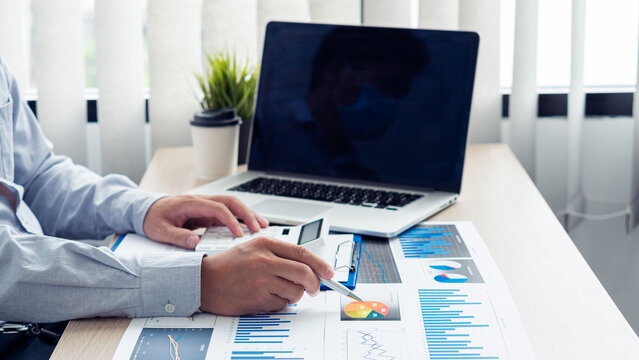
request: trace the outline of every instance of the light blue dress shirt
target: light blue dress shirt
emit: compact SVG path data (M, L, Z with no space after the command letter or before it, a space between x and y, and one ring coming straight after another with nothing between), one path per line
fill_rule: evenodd
M78 318L102 316L136 317L159 316L189 316L200 307L200 277L202 254L184 253L165 255L141 254L127 257L119 256L104 247L99 248L68 239L102 238L112 233L136 232L143 235L143 221L150 206L164 195L138 190L133 182L124 176L114 175L100 177L84 167L73 164L68 157L54 155L50 141L46 139L28 106L22 101L15 79L0 58L0 320L50 322Z

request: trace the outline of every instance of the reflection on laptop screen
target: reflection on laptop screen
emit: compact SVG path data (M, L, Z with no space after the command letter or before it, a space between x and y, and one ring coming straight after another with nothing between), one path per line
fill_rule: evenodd
M478 44L476 33L287 23L269 23L265 41L255 114L249 165L250 169L391 184L454 192L460 190Z

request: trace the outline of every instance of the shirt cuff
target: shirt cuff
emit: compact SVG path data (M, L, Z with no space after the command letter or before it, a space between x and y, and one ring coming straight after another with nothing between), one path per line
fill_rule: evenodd
M145 254L142 260L140 277L141 283L141 302L142 308L140 313L135 314L136 317L151 317L170 316L179 317L190 316L199 309L201 298L201 264L204 253L181 253L177 256L165 253Z
M148 211L153 204L160 199L169 196L169 195L161 193L151 193L149 192L145 199L141 203L135 210L133 221L133 226L136 233L140 235L146 236L143 225Z

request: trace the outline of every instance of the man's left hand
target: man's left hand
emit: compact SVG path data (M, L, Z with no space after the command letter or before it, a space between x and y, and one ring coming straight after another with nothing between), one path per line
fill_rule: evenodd
M190 249L194 249L199 241L199 236L192 231L193 229L221 225L227 226L235 236L243 236L238 218L242 220L253 233L268 226L268 222L251 210L237 198L230 196L206 196L180 195L163 198L155 202L149 209L146 215L143 226L146 236L157 242L168 243Z

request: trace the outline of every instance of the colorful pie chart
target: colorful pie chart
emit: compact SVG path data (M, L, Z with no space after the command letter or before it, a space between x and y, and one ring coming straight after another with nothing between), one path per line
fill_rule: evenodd
M384 304L379 302L371 301L367 301L363 302L353 302L346 305L344 309L344 313L349 317L355 319L378 319L382 318L388 314L388 307Z
M429 265L432 269L445 271L448 270L456 270L460 268L461 268L461 264L457 262L453 261L437 261L429 264Z
M465 276L460 274L450 273L446 273L444 274L438 275L434 277L435 280L442 283L463 283L467 281L469 279Z

